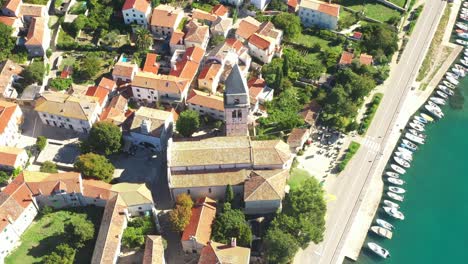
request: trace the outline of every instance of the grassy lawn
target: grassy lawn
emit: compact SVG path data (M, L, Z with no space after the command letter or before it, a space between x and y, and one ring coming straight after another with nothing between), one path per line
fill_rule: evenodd
M340 1L343 2L339 4L343 5L356 11L364 11L365 15L371 18L384 22L395 16L401 16L400 12L385 6L382 4L378 3L374 0L348 0L344 1ZM396 1L405 1L403 0L393 0Z
M296 189L300 187L308 178L313 177L307 170L296 168L294 168L291 173L290 180L289 178L288 185L289 185L291 189Z
M407 0L389 0L389 2L391 2L401 7L404 7L406 3Z
M53 28L56 24L58 21L58 17L56 16L50 16L49 19L48 26L49 28Z
M80 218L87 218L95 224L95 239L76 252L75 263L90 263L103 212L103 208L97 207L79 207L54 212L42 217L38 216L33 223L25 232L21 238L21 245L5 259L5 264L28 263L40 263L43 256L47 255L55 249L57 245L61 243L65 240L64 233L64 227L71 219Z
M64 67L64 66L69 65L73 66L76 60L76 58L70 55L69 54L67 58L63 57L62 61L59 67L59 70L62 71Z
M300 34L300 35L292 40L292 42L302 45L306 47L311 48L317 43L321 46L322 49L325 49L329 47L329 43L331 42L316 36L305 34Z
M345 29L358 22L358 19L357 19L355 14L351 12L344 9L341 9L340 11L339 24L340 29Z
M366 109L365 117L362 119L360 127L358 131L359 134L361 135L365 134L372 121L375 114L382 99L383 95L382 93L376 93L373 97L371 101L367 106L367 111Z

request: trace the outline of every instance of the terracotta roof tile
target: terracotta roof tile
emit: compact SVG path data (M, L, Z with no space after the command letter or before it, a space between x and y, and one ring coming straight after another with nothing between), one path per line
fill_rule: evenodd
M13 17L4 16L0 16L0 23L3 24L4 24L11 27L13 26L17 18Z
M24 178L22 174L20 174L9 184L7 185L3 191L4 194L10 195L11 198L15 199L18 204L22 207L25 208L29 206L31 204L32 200L32 194L31 192L24 181Z
M373 56L370 55L365 53L362 53L360 56L360 63L363 65L372 65L373 63Z
M5 8L13 11L16 11L22 2L21 0L9 0L9 1L7 0L4 5Z
M187 31L185 35L185 41L193 42L198 43L201 45L209 36L209 27L204 25L199 25L193 21L190 21L186 26Z
M18 156L24 152L25 150L21 148L2 146L0 146L0 165L12 167L14 167L16 163Z
M70 193L74 192L77 193L81 193L81 189L80 180L81 178L80 173L75 172L53 173L46 173L25 171L23 173L26 182L33 195L43 194L48 195L52 194L56 191L58 186L63 187L65 192Z
M247 17L242 20L239 24L239 26L236 32L236 34L244 39L247 39L259 29L261 24L260 22L251 17Z
M323 2L321 2L319 6L318 11L329 15L334 17L338 17L339 16L339 12L340 6L335 4L331 4Z
M293 128L287 140L287 143L292 147L301 147L300 144L304 136L309 133L307 128Z
M158 55L154 53L147 53L146 56L145 63L143 69L143 71L147 72L151 72L157 74L159 69L159 64L157 63L157 59Z
M117 88L116 82L111 79L104 77L100 80L100 81L98 85L99 86L104 88L110 91L112 91Z
M154 8L151 19L151 25L153 26L164 27L175 28L179 25L175 23L181 22L180 21L179 17L183 16L183 11L179 9L176 9L173 7L165 5L160 5L155 8Z
M83 179L83 196L84 196L92 198L96 198L106 200L108 200L113 197L113 196L117 194L111 190L112 186L112 185L109 184L102 181L91 179Z
M354 57L354 54L346 51L343 51L340 59L339 64L344 65L346 65L351 64Z
M161 236L151 235L146 236L146 241L143 259L143 264L160 264L164 262L164 252L163 241Z
M181 240L186 241L190 240L191 237L195 237L197 242L206 245L210 241L211 233L211 225L215 218L216 214L216 207L212 205L206 200L198 203L192 208L192 213L189 224L188 224L183 233Z
M1 100L0 101L0 134L4 132L5 129L8 125L15 111L18 106L14 103L9 102Z
M222 68L222 65L217 63L211 63L213 64L205 65L205 66L200 73L198 77L198 80L209 79L207 80L212 80L218 75Z
M225 40L225 44L226 44L234 49L238 52L244 47L244 46L241 41L238 40L234 38L228 38Z
M134 9L139 11L143 13L147 13L146 12L149 6L150 8L150 3L145 0L126 0L122 8L122 10Z
M192 12L192 18L199 20L204 20L212 22L216 20L217 16L213 14L211 14L202 10L197 9L193 9Z
M26 39L25 45L34 45L34 46L38 45L42 45L44 41L44 35L45 27L46 27L44 18L40 17L34 17L31 22Z
M270 47L271 43L270 40L256 33L249 38L249 43L259 48L259 49L266 50Z
M114 67L112 72L112 76L113 75L121 76L129 78L131 77L133 72L136 71L136 65L132 63L124 62L117 62Z
M172 35L171 34L170 43L171 45L175 45L180 44L178 45L183 45L183 39L185 35L185 33L181 31L174 31Z
M210 95L206 93L199 91L195 90L191 90L191 91L187 100L187 103L202 106L207 108L211 108L220 111L224 111L224 101L222 97L214 95Z
M44 5L28 4L23 3L21 6L20 12L20 16L21 16L42 17L46 12L45 8L47 8Z
M187 79L181 78L175 76L167 75L159 75L151 73L143 72L138 72L132 82L132 86L136 86L144 88L152 89L157 90L163 92L178 94L182 94L189 86L189 82Z
M244 201L263 201L280 200L284 197L286 182L289 175L288 170L258 170L252 172L249 179L245 182L244 187Z
M228 12L229 11L228 8L221 4L216 4L212 9L210 13L219 16L225 16Z
M248 248L228 245L211 241L207 246L202 249L198 263L199 264L212 264L216 263L227 264L248 264L250 261L250 249Z
M251 103L255 103L257 100L257 96L263 91L266 86L266 82L264 79L260 78L253 77L248 81L249 93Z
M109 93L109 90L100 86L89 86L86 93L87 96L93 96L98 98L99 103L101 106L105 105L105 102Z

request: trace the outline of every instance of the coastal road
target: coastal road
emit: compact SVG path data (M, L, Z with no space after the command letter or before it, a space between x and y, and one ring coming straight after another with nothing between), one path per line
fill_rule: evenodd
M335 195L337 199L327 204L326 228L324 241L318 245L312 244L304 250L299 251L294 260L296 264L311 263L327 264L332 263L342 263L344 256L344 244L356 214L364 192L371 177L381 177L375 171L391 134L398 133L399 128L395 126L396 119L410 89L418 73L419 68L423 60L444 9L446 2L439 0L427 0L422 12L398 64L391 69L390 76L385 84L387 88L373 121L360 148L346 168L330 186L324 186L329 194Z

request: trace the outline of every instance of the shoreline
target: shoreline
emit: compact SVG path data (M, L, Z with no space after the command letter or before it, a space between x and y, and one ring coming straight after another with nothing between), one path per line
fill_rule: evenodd
M356 216L345 241L343 258L347 258L356 261L361 251L370 227L379 207L383 195L384 183L381 176L390 159L396 145L401 137L401 132L394 135L389 135L388 140L381 155L385 158L380 160L369 180L365 194L359 199L360 205ZM438 84L443 78L445 74L456 61L464 47L453 43L449 42L457 19L462 1L455 1L452 7L451 18L447 27L444 37L443 45L454 48L442 65L435 74L424 91L415 91L412 95L410 90L405 99L395 123L394 128L404 128L411 117L418 112L432 94Z

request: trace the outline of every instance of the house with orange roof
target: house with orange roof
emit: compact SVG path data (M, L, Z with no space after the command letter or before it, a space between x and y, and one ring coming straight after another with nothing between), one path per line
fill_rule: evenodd
M305 143L306 143L310 136L310 130L306 128L293 128L289 136L288 137L287 142L291 149L291 153L296 153L303 148Z
M195 78L196 74L198 73L199 67L203 59L205 54L205 50L197 46L193 46L186 49L184 53L180 53L178 52L174 53L171 59L171 70L169 75L174 76L181 78L186 79L191 83Z
M20 12L20 8L23 3L22 0L7 0L2 3L4 3L1 10L2 14L6 16L15 17L19 17Z
M340 5L334 4L329 3L316 0L302 0L299 5L299 10L298 14L304 27L309 27L316 26L320 28L329 29L333 30L337 28L339 19Z
M286 5L287 3L288 8L288 12L291 13L296 13L298 11L299 7L299 0L287 0Z
M207 245L202 249L198 263L199 264L227 263L232 264L250 264L250 248L243 247L237 246L236 238L231 238L230 244L227 245L225 244L212 241L209 241Z
M191 91L187 100L188 109L198 112L201 116L206 115L218 120L224 120L225 115L224 112L224 101L223 97L212 94L209 94L201 91L195 90L191 90Z
M186 31L184 39L184 43L186 48L193 47L197 46L205 50L208 44L210 35L209 30L209 26L205 25L201 25L197 23L193 20L192 20L186 24L185 29Z
M223 71L223 68L221 64L217 63L213 63L209 64L206 64L202 70L201 71L198 77L198 87L200 90L204 90L208 91L213 94L217 92L217 90L220 80L221 75Z
M340 59L338 63L340 66L344 66L351 65L352 62L354 58L354 54L350 52L346 51L343 51L341 55Z
M203 248L207 245L210 240L211 234L211 226L216 216L216 201L207 197L197 199L196 205L192 208L192 211L191 217L189 223L184 230L181 240L183 250L187 253L200 253Z
M50 45L51 37L50 29L47 24L47 20L42 17L34 17L31 21L26 38L25 46L30 56L38 57L45 56L46 52Z
M118 83L127 82L128 82L132 81L138 71L138 67L135 63L119 61L114 66L112 73L113 80Z
M251 106L250 107L250 111L253 113L259 110L260 105L262 105L266 102L268 101L272 101L273 99L274 90L268 87L267 86L266 81L262 78L252 77L252 78L248 80L247 84L249 89L250 102Z
M3 263L5 258L17 245L21 236L30 225L38 213L38 208L34 201L28 188L25 183L22 175L20 173L0 194L0 242L0 263Z
M373 56L365 53L361 53L360 56L359 60L361 65L373 65Z
M19 168L23 169L29 159L29 157L25 149L21 148L12 147L4 146L0 146L0 169L11 171L17 168Z
M152 33L157 36L166 37L170 37L172 34L178 27L184 16L184 13L182 9L177 8L167 5L159 5L153 9L150 26Z
M261 23L254 18L249 16L245 18L244 18L240 21L239 25L235 33L236 38L242 41L246 41L255 33L260 29Z
M219 17L226 18L228 17L229 13L229 9L225 6L221 4L218 4L214 6L210 12L210 13Z
M20 16L25 24L27 24L31 23L32 19L35 18L41 17L48 21L48 16L47 7L43 5L31 4L22 4L20 10Z
M147 53L143 69L141 69L145 72L150 72L156 74L157 74L159 69L159 65L157 62L158 55L154 53Z
M20 108L17 104L10 102L5 101L0 99L0 146L15 146L19 139L20 135L19 128L22 122L23 118L23 114Z
M206 24L210 24L216 20L217 19L217 15L198 9L194 8L192 11L192 18L196 20Z
M89 205L93 205L103 207L106 205L107 201L117 194L116 192L112 191L112 185L99 180L91 179L83 179L82 182L83 189L82 196L80 200L83 206Z
M91 86L87 88L86 94L87 96L96 97L98 100L99 105L102 112L102 107L103 109L106 104L109 96L109 90L103 87L99 86Z
M7 98L12 99L17 98L18 94L16 90L13 86L18 80L23 79L20 75L24 68L19 65L11 60L8 59L0 63L0 98Z
M249 54L249 50L240 40L233 38L227 38L225 42L216 47L210 51L207 57L206 62L207 64L212 63L218 63L222 65L223 72L220 78L220 82L224 82L231 71L233 66L237 64L240 68L241 71L244 76L248 76L248 72L252 59Z
M170 103L175 102L181 102L186 99L190 84L190 80L170 75L163 75L146 72L140 72L136 74L134 79L131 84L133 97L135 99L142 102L166 102Z
M255 33L249 38L248 42L249 52L251 56L256 58L266 64L266 63L270 63L275 55L275 40L269 37Z
M112 93L116 90L117 86L116 82L114 80L104 77L102 77L98 85L100 87L104 88L108 90L110 94L114 94Z
M104 108L100 116L100 120L103 121L111 122L115 125L120 126L127 121L132 112L128 110L128 100L124 97L121 95L116 95L118 96L114 96L109 104L106 108Z
M185 33L179 30L177 30L173 32L169 41L170 50L172 55L176 50L185 50L184 40L185 34Z
M145 0L126 0L122 8L122 13L124 20L124 24L135 24L147 26L148 25L151 12L151 3Z

